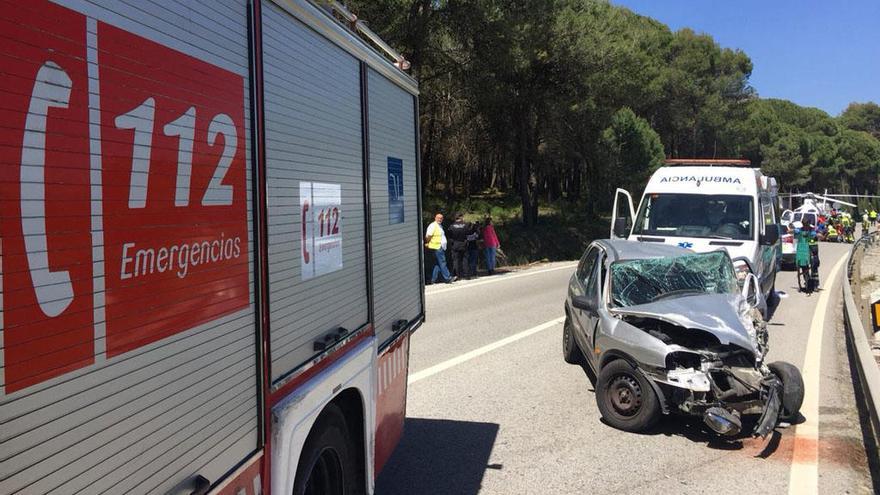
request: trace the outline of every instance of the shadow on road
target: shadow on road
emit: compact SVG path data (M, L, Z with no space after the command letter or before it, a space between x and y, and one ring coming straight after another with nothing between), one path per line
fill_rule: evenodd
M588 364L582 361L579 366L581 367L585 375L588 379L591 387L595 387L596 382L597 378L595 374ZM593 388L588 389L592 392L595 392Z
M743 440L750 437L754 422L748 418L743 418L743 430L734 437L722 437L707 427L700 418L680 415L665 416L651 431L643 433L649 435L682 436L696 443L704 443L709 449L724 450L739 450L743 448Z
M376 495L413 494L442 494L453 493L467 495L479 493L485 469L504 469L502 464L487 464L500 427L496 424L407 417L401 442L377 479Z
M751 433L756 425L757 417L747 416L742 419L742 431L737 435L730 437L721 436L707 427L699 417L695 417L674 414L664 417L651 430L641 433L633 433L637 435L658 435L683 437L695 443L704 444L708 449L730 451L742 450L745 446L744 442L752 438ZM782 435L778 429L774 429L764 443L764 448L754 456L766 459L776 452L780 444ZM600 418L601 423L611 427L604 419ZM792 424L803 422L802 416Z

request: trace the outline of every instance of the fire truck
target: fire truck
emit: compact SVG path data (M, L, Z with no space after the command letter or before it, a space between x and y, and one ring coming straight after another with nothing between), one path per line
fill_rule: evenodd
M119 494L233 494L372 493L376 477L400 439L404 424L410 335L424 321L424 280L421 243L417 83L404 72L407 62L340 4L299 0L0 0L0 331L0 493Z

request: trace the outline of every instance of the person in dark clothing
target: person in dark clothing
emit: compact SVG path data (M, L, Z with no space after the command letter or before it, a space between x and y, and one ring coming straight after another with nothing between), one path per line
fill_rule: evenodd
M479 243L482 242L481 235L481 226L478 221L470 225L470 230L467 239L468 266L469 268L469 277L477 277L477 268L479 256Z
M467 255L467 238L470 231L470 226L463 220L463 214L458 213L455 218L455 222L450 226L447 233L447 237L451 245L453 270L455 277L453 280L466 277L467 273L466 257Z

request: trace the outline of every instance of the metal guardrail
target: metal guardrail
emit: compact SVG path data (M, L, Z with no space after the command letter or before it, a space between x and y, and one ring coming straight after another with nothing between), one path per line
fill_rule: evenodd
M880 241L880 232L874 232L857 240L849 253L847 261L847 280L842 285L844 305L845 328L851 347L853 359L851 363L855 368L859 383L863 404L869 416L871 429L871 436L876 446L880 445L880 370L872 352L871 346L868 340L869 335L862 321L860 311L853 294L851 282L853 274L853 266L858 257L860 263L865 247Z

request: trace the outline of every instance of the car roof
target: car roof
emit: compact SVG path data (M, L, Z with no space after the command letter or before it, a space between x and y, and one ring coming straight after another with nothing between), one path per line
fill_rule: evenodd
M695 254L692 250L677 246L660 243L650 242L644 242L614 239L603 239L595 241L596 244L604 248L607 253L609 262L624 260L661 258L666 257L674 257L689 254Z

